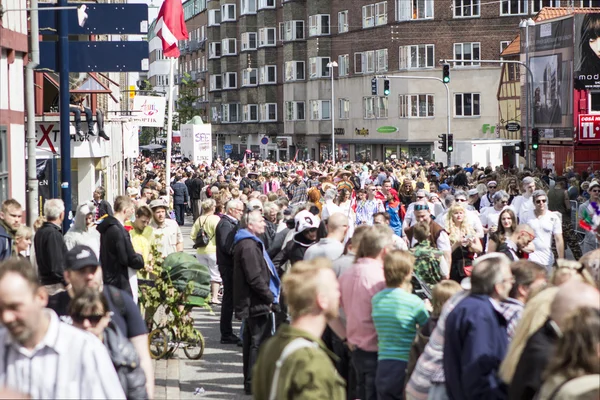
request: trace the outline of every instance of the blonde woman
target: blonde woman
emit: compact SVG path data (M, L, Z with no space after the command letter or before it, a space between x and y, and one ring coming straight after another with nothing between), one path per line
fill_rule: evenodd
M212 199L207 199L201 203L202 214L194 223L191 232L190 237L194 242L197 249L196 257L201 264L207 266L210 272L211 288L211 304L222 304L218 299L218 293L222 280L216 262L216 228L221 218L215 214L217 203ZM196 240L201 228L209 242L205 245L199 245L199 241Z
M466 277L471 275L473 261L483 249L482 244L471 224L467 221L465 208L459 204L455 204L450 208L446 218L446 225L452 247L452 261L450 275L450 279L460 282Z
M14 246L16 255L22 258L29 258L28 254L32 243L33 231L31 228L25 225L21 225L15 232Z

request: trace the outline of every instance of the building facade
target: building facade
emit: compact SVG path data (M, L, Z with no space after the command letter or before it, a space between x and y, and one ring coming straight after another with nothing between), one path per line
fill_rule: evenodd
M316 0L294 1L270 0L188 0L183 6L190 39L181 43L180 74L189 73L198 84L198 112L213 124L215 152L224 156L224 145L231 145L231 156L240 157L248 149L254 154L278 160L295 158L321 160L330 158L333 135L337 160L380 160L396 156L446 159L437 148L438 135L450 131L455 139L498 138L499 119L498 90L501 74L501 64L478 63L477 60L497 60L519 30L519 21L539 12L542 7L559 5L559 0L504 0L493 2L478 0L408 0L364 1ZM451 79L447 90L438 78L442 77L440 60L451 60ZM588 7L595 5L592 0L576 0L577 6ZM384 76L390 81L390 94L383 94ZM377 76L377 93L373 94L371 81Z

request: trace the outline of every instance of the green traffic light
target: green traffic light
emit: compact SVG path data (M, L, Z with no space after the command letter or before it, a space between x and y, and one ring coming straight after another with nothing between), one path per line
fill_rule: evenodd
M448 147L448 152L452 152L453 151L453 147L451 146Z
M532 148L535 150L539 149L538 148L538 144L532 144Z
M449 83L450 82L450 78L447 76L446 75L443 79L444 84L445 83Z
M384 90L384 95L388 96L390 94L390 90Z

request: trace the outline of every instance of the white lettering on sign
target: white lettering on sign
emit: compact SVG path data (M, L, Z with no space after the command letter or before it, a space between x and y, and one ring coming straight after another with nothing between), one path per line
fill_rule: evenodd
M591 115L579 115L579 140L583 142L592 142L600 141L600 115Z

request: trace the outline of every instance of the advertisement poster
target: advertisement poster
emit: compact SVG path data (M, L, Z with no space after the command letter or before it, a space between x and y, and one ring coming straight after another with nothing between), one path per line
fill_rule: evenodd
M142 127L164 127L165 123L165 116L166 100L164 97L150 96L135 96L133 100L133 108L131 120L132 124Z
M579 127L577 136L577 140L579 143L590 144L600 144L600 115L594 114L579 114Z
M205 163L210 165L212 162L212 128L210 124L197 125L187 124L183 124L180 126L181 136L181 155L183 158L187 158L195 164Z
M587 13L585 14L575 14L574 27L575 36L574 47L575 89L600 89L600 40L597 33L600 32L600 13Z

